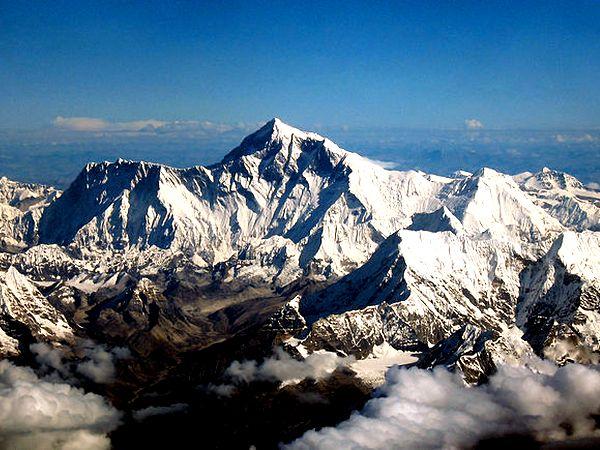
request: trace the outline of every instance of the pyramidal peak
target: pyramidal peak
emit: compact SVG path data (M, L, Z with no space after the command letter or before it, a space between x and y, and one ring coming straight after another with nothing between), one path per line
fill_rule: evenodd
M331 153L341 156L349 153L339 147L332 141L316 133L304 131L287 124L278 118L274 118L269 121L257 131L244 138L240 145L228 153L223 159L223 163L234 161L246 156L254 156L262 160L271 158L280 151L286 152L291 154L296 153L297 156L306 151L311 151L319 147L324 147Z
M304 131L290 125L275 117L266 123L261 129L261 130L265 129L271 132L271 137L275 136L284 139L288 139L294 136L302 140L310 139L320 141L325 141L326 138L316 133Z

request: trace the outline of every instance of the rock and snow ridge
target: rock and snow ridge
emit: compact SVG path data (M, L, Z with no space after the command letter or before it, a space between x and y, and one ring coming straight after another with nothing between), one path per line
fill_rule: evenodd
M0 273L0 329L0 354L14 355L19 353L19 345L28 345L36 340L47 341L68 342L72 340L74 336L73 330L62 313L55 308L43 295L35 285L15 268L11 266L5 273Z
M534 197L534 201L551 215L561 222L565 226L580 231L587 229L600 231L600 192L584 187L580 181L570 175L545 168L535 175L527 172L514 176L515 180L520 184L521 188Z
M38 223L44 208L61 193L50 187L39 185L15 182L3 177L0 180L0 251L17 252L28 246L36 243Z
M29 290L22 310L26 313L31 297L41 304L45 294L67 314L95 317L126 328L131 312L157 336L156 328L172 322L193 335L199 313L168 299L174 287L170 277L184 269L218 278L220 286L255 286L254 280L288 287L305 278L330 285L312 292L290 291L290 302L272 313L271 329L293 337L293 343L303 352L324 349L365 357L387 344L401 351L463 347L443 344L444 339L475 339L476 332L459 332L466 326L474 326L495 337L492 344L481 346L497 360L509 357L518 346L525 355L532 346L538 354L557 340L565 326L590 351L600 351L599 286L599 259L600 195L568 175L545 169L537 174L504 175L489 168L442 177L411 171L387 170L317 134L305 132L273 119L225 156L220 164L179 169L145 162L121 161L88 164L62 196L42 189L31 234L17 238L30 248L15 255L0 255L0 268L14 274L17 269L45 288L44 295ZM199 309L213 314L201 320L214 320L219 301ZM0 204L13 208L14 200L1 198ZM474 365L484 367L482 360L470 355ZM2 222L11 227L15 219L12 215ZM60 325L61 335L68 338L68 330ZM16 345L7 334L6 345ZM51 195L59 197L45 206Z

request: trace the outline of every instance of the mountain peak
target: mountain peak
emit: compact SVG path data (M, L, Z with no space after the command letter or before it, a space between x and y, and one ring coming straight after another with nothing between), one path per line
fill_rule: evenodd
M491 168L487 167L483 167L478 170L471 176L474 178L489 178L504 177L504 174L501 173Z
M290 140L293 136L301 140L305 140L309 139L317 141L324 141L326 138L316 133L302 130L286 123L276 116L270 120L262 127L254 133L247 137L258 135L264 138L275 140L281 139L282 140Z
M248 155L253 155L261 159L271 156L282 149L286 149L294 145L300 148L313 148L313 145L302 145L302 143L320 143L337 150L338 148L334 143L322 136L316 133L304 131L287 124L280 119L276 117L266 123L259 129L242 140L240 145L232 150L224 157L223 162L229 162Z
M573 176L563 172L551 169L547 167L543 167L539 172L535 173L526 172L515 176L515 180L523 187L528 190L580 190L584 189L583 184Z
M274 117L274 118L267 122L259 131L265 129L274 133L281 136L289 136L293 135L300 136L317 136L323 140L324 138L315 133L303 131L284 122L278 117Z

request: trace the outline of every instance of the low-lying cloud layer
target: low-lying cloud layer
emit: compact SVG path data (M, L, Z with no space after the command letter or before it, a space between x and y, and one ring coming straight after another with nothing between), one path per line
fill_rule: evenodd
M233 384L210 385L208 389L222 396L229 396L234 393L236 385L258 381L272 381L279 382L284 385L297 383L305 379L319 380L327 377L333 373L337 368L346 366L355 361L353 357L341 357L332 352L322 351L314 352L302 360L296 360L279 347L273 356L266 359L260 364L254 360L240 362L235 360L227 369L225 375L230 378Z
M597 367L570 365L559 368L549 363L537 361L530 367L503 366L490 380L489 384L477 387L465 387L459 375L450 373L441 367L433 371L390 369L386 383L381 390L382 396L369 401L362 412L354 413L351 418L335 427L309 432L285 448L294 450L317 449L411 449L468 448L484 438L516 433L531 434L541 441L566 439L569 429L573 438L596 435L595 421L589 415L600 412L600 372Z
M265 359L260 365L255 361L248 361L240 362L236 361L227 369L226 374L236 381L250 382L256 380L269 380L280 381L284 383L291 383L298 382L307 378L319 380L328 376L340 366L348 365L355 360L351 357L345 359L332 352L322 351L318 351L311 354L302 360L296 360L283 350L278 348L273 357Z
M118 347L108 350L102 346L95 345L89 341L83 350L87 360L81 363L77 367L77 372L85 376L98 384L103 384L111 382L114 378L116 369L114 361L118 359L125 359L131 356L128 348Z
M105 401L102 397L92 393L88 393L64 383L58 383L42 380L29 368L18 367L3 359L0 364L0 448L9 448L13 450L28 449L47 450L60 448L65 450L72 449L100 450L110 448L110 441L106 435L120 424L120 413Z

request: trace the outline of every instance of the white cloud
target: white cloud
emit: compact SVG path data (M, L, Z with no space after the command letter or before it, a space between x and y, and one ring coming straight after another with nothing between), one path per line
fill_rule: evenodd
M101 384L110 383L113 379L115 375L115 367L114 360L127 358L131 355L128 349L121 347L115 347L109 351L103 345L95 345L93 342L89 341L84 344L83 350L84 354L88 359L77 366L77 372L85 376L95 382Z
M0 425L0 447L18 450L35 448L40 450L69 449L80 449L97 450L110 448L110 442L106 434L114 429L119 425L121 414L104 400L101 396L78 389L64 383L55 383L39 379L31 369L16 366L4 359L0 364Z
M212 383L206 386L206 391L214 393L218 396L225 397L229 397L233 395L235 391L235 386L228 384L212 384Z
M473 119L467 119L465 120L465 124L467 128L472 130L479 129L483 129L484 127L483 123L480 120L472 118Z
M109 383L113 380L115 373L115 360L131 358L130 350L125 347L116 347L108 349L103 345L98 345L90 340L83 340L78 344L76 351L82 359L78 361L72 359L64 361L65 357L65 348L55 348L45 343L36 343L31 345L30 349L35 356L36 361L45 375L54 379L76 382L73 370L96 383L103 384Z
M274 356L266 359L260 365L255 361L246 361L242 362L234 361L226 371L226 375L230 376L235 382L250 382L256 380L268 380L279 381L285 384L296 383L308 378L317 380L327 377L339 367L348 365L355 361L353 357L343 358L332 352L322 351L314 352L302 360L296 360L279 347Z
M375 159L365 158L367 159L374 164L375 164L385 169L386 169L390 170L395 168L399 165L398 164L397 162L380 160Z
M101 131L106 129L109 125L109 123L102 119L83 117L72 117L66 118L58 115L53 122L54 126L64 129L75 131Z
M54 348L48 344L44 343L35 343L30 345L30 349L35 356L36 362L46 371L55 370L64 376L69 376L69 369L63 362L63 353L59 348Z
M336 427L310 431L286 447L295 450L315 449L330 450L341 448L364 449L407 449L470 448L483 438L513 433L529 433L539 440L558 440L567 438L566 424L572 428L574 438L598 434L591 416L600 410L600 373L597 367L587 367L574 364L559 368L549 363L540 361L529 367L502 366L486 385L466 388L459 374L453 374L441 368L430 371L415 369L390 369L386 383L381 389L381 396L369 401L361 413L357 412Z
M594 136L593 137L591 133L577 134L569 133L571 134L555 134L555 141L558 143L593 143L598 141L598 137Z
M600 191L600 183L596 182L590 182L586 184L586 187L593 190L597 190Z
M140 132L145 130L150 131L165 126L168 122L151 119L122 122L110 122L103 119L84 117L66 117L59 116L54 119L53 123L55 127L72 131L95 132Z
M277 348L274 355L260 363L254 360L241 361L234 361L224 373L234 384L209 384L205 389L220 396L228 397L234 393L238 385L255 381L266 380L279 382L283 385L295 384L305 379L319 380L328 377L338 368L350 365L355 361L355 357L340 357L336 353L324 351L315 351L302 360L297 360L293 358L281 348Z

